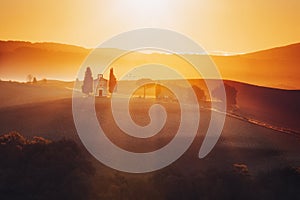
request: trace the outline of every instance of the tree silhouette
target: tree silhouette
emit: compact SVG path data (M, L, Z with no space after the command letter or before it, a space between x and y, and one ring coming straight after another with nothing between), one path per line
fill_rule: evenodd
M109 86L109 92L112 93L116 90L115 89L117 82L116 78L113 72L113 68L111 68L110 71L109 80L109 84L108 82Z
M30 83L31 83L33 79L33 75L32 74L28 74L26 78L27 82Z
M43 78L42 81L42 83L46 84L47 83L47 79L45 78Z
M142 78L142 79L137 80L136 84L139 85L143 85L143 90L144 88L143 94L143 98L146 98L146 92L147 84L154 82L150 79L146 78Z
M90 67L87 67L85 74L85 76L83 82L82 88L82 92L88 95L92 93L93 91L93 80L92 73Z
M37 80L35 76L32 81L32 83L37 83Z
M224 84L226 94L226 98L227 104L228 106L232 106L236 105L237 101L236 100L237 95L237 91L234 87L227 84ZM212 96L213 96L218 99L220 100L224 100L222 99L221 98L221 88L222 90L221 86L218 86L217 88L212 91Z
M202 89L195 85L193 85L192 88L196 96L198 101L205 101L206 99L206 97L204 91Z
M159 84L155 84L155 95L156 99L159 99L161 95L162 91L162 86Z

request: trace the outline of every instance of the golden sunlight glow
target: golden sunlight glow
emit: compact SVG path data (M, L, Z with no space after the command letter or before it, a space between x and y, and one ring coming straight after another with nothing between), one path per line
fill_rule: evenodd
M156 14L163 14L163 12L168 12L168 7L169 3L171 3L170 1L152 0L132 0L125 3L127 4L124 5L126 9L128 9L133 12L132 15L137 14L146 15L150 14L156 16L158 15ZM163 17L162 15L161 17Z
M275 4L273 0L257 1L248 0L240 2L235 0L222 1L214 0L192 0L186 1L174 0L98 0L82 1L78 0L70 1L65 0L59 1L46 0L42 1L32 0L18 2L7 0L2 0L0 10L0 40L46 41L73 44L86 47L94 47L105 40L117 34L134 29L146 27L150 27L170 29L184 34L190 37L210 52L218 51L240 53L281 46L288 44L300 42L300 28L299 24L300 14L300 0L278 1Z
M299 24L300 14L300 0L278 1L270 0L258 1L248 0L242 1L230 0L226 1L212 0L191 0L187 1L179 0L90 0L86 1L78 0L71 1L67 0L56 1L52 0L34 0L20 1L2 0L0 8L0 40L17 40L35 42L51 42L76 45L92 49L115 35L135 29L152 27L172 30L181 33L195 41L209 53L215 55L229 55L256 51L293 44L300 42L300 28ZM70 54L62 55L51 53L51 59L46 56L36 56L36 52L32 51L26 53L35 59L23 58L24 52L20 52L19 59L14 59L16 55L8 56L0 60L0 78L4 79L23 80L28 73L33 73L39 78L49 78L69 80L73 80L78 67L87 55L89 50L79 50L74 47L73 52L79 51L79 54ZM262 60L259 66L256 61L250 62L248 58L237 56L233 58L230 56L226 59L215 56L213 60L218 65L223 78L263 85L281 84L297 87L298 83L297 61L290 60L288 70L281 67L287 65L286 61L270 63ZM171 56L161 56L170 66L183 69L185 65L179 66L182 62L175 63L175 57L171 63ZM116 64L119 68L125 63L126 67L136 64L129 55L127 59L119 60ZM192 70L186 70L184 75L189 78L194 76ZM272 68L272 80L269 73ZM258 70L254 70L253 66L257 66ZM268 82L265 77L270 77Z

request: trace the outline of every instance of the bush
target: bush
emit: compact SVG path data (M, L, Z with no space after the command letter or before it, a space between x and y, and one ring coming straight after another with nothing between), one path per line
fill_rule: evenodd
M91 178L94 173L94 169L89 161L86 159L81 150L75 142L67 140L63 140L55 142L50 141L40 137L36 137L31 141L25 138L17 132L12 132L5 135L0 136L0 158L1 162L0 169L0 199L90 199L92 193L90 189Z
M228 106L231 107L236 105L237 103L237 99L236 101L237 96L237 92L238 92L235 87L231 86L227 84L224 84L224 86L226 94L226 101ZM222 93L222 87L220 86L216 88L212 91L212 96L213 96L218 99L220 100L224 100L220 98L223 96L221 95Z

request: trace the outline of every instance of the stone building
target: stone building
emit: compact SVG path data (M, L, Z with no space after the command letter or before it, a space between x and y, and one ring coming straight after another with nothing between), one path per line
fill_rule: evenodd
M93 80L95 81L94 86L95 84L95 96L107 96L108 94L108 87L107 89L108 84L108 80L103 77L103 74L98 74L98 75L97 79Z

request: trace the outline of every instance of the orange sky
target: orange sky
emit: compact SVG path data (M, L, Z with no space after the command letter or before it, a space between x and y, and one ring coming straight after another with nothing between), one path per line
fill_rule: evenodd
M112 36L128 30L145 27L167 28L184 34L192 38L211 53L222 52L250 52L293 43L300 42L300 0L228 0L224 1L216 0L191 0L187 1L181 0L92 0L88 1L70 0L28 0L24 1L8 0L1 0L0 13L0 40L46 41L73 44L88 47L94 47Z

